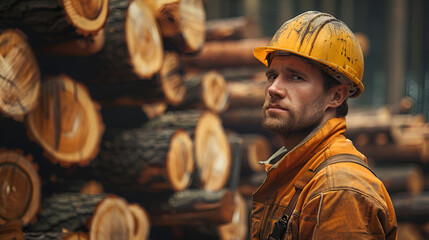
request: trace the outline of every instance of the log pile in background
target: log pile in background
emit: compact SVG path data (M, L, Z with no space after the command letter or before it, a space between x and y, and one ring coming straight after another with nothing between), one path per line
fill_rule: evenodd
M241 161L232 147L219 114L228 109L230 96L226 80L219 69L209 67L196 71L185 66L184 55L198 55L206 41L206 20L202 1L178 0L163 1L129 0L98 0L83 2L63 0L51 4L47 1L6 1L1 3L0 36L6 44L1 45L2 100L0 124L1 146L10 149L18 148L34 157L34 165L7 149L8 156L1 155L0 181L11 191L0 191L0 198L8 201L1 204L0 238L12 236L18 239L111 239L119 235L127 239L159 239L163 233L174 234L178 229L197 225L199 233L204 235L204 229L210 228L214 236L223 239L246 239L248 207L236 189L239 182ZM174 200L180 205L170 205Z
M248 29L258 29L254 22L245 18L221 19L206 22L202 1L178 0L159 1L155 0L94 0L78 6L75 1L63 0L48 5L43 1L5 1L1 3L0 39L9 39L7 44L0 46L2 61L0 68L2 99L0 125L0 145L8 149L0 153L0 183L18 191L0 191L0 199L8 199L6 204L1 203L0 238L13 236L19 239L106 239L117 234L133 239L247 239L251 195L265 178L265 171L257 162L267 158L279 144L278 139L261 128L261 109L264 99L265 67L252 56L252 48L268 44L268 40ZM414 235L423 238L429 236L427 215L423 214L427 193L429 149L429 127L422 117L404 113L401 105L387 109L351 111L348 117L347 135L368 158L375 171L387 187L397 209L398 219L404 227L400 236ZM9 150L20 148L35 159L31 162L18 152ZM46 21L30 21L46 14Z

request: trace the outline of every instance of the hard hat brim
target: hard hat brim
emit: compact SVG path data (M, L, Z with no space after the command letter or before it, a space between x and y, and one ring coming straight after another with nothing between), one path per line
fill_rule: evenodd
M312 60L317 63L320 63L323 70L333 77L341 82L340 80L342 76L353 82L355 90L348 96L352 98L360 96L364 90L364 86L361 81L354 76L350 74L342 67L326 61L310 56L301 53L293 50L283 48L267 46L257 47L253 49L253 53L254 57L260 61L266 66L268 67L268 61L267 56L271 53L277 51L282 51L287 52ZM338 75L339 72L342 75Z

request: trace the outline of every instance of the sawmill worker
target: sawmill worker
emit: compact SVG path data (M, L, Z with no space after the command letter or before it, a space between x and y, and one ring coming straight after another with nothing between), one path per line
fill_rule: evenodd
M362 82L364 63L361 47L350 29L341 21L326 13L311 11L302 14L284 23L278 30L268 46L258 47L253 50L254 56L268 67L266 73L265 101L262 110L264 128L279 135L283 146L267 160L262 163L267 171L266 179L253 195L251 218L251 239L397 239L397 222L392 202L384 185L368 167L366 157L355 148L352 142L344 136L346 129L346 117L348 110L347 99L361 95L364 90Z

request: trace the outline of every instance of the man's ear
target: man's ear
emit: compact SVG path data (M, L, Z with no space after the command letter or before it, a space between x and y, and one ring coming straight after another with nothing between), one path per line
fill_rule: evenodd
M334 86L330 89L330 98L328 103L328 107L331 108L336 108L340 106L346 99L348 96L348 94L349 90L347 85L346 84L343 84Z

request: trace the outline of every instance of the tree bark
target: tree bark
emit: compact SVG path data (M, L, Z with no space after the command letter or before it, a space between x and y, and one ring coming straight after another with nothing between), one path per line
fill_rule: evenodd
M9 117L22 121L25 115L31 111L36 105L40 89L40 73L38 64L32 50L26 40L26 36L19 30L8 29L0 33L0 81L1 85L0 92L0 112Z
M244 40L222 41L213 41L205 43L203 48L200 53L194 56L186 56L182 57L185 66L204 69L216 69L238 67L263 67L264 65L256 59L254 57L252 53L253 48L261 46L269 46L269 39L242 39Z
M111 195L102 194L96 195L75 194L71 193L66 193L62 194L55 194L43 201L42 206L42 211L38 216L38 221L29 227L29 231L34 232L61 232L65 231L72 232L82 231L88 234L90 239L115 239L114 236L121 236L125 239L130 239L135 228L135 223L127 202L122 198Z
M151 120L144 125L145 128L154 129L183 128L189 132L194 142L195 150L196 172L195 178L193 181L193 187L209 190L221 190L225 185L229 176L231 165L231 159L229 143L220 119L217 115L208 111L190 110L189 111L171 112L167 112L158 118Z
M104 128L98 108L99 108L92 100L84 86L65 75L50 78L43 83L39 104L32 112L28 114L26 121L29 137L40 145L44 150L46 155L52 162L61 164L63 166L67 167L74 164L87 165L97 154L99 149L99 145Z
M0 192L0 224L3 224L8 221L14 219L19 219L24 226L33 221L36 214L40 206L41 186L39 176L35 168L31 162L31 156L26 157L14 151L2 151L0 154L0 183L2 183L2 189Z
M108 0L95 0L80 2L69 0L52 1L48 0L31 0L27 1L5 0L0 4L0 14L2 17L0 21L0 28L10 27L14 27L22 29L32 35L34 45L48 45L72 39L81 38L96 34L104 26L108 13Z
M229 99L229 92L227 87L226 82L222 75L216 71L210 71L198 75L190 77L185 80L186 94L183 103L178 106L178 108L183 109L198 108L204 110L209 110L215 113L223 112L228 107Z
M151 213L153 226L188 226L209 225L214 226L231 222L235 210L234 193L228 190L215 191L211 191L196 189L189 189L183 191L177 192L167 200L162 202L159 209L150 209Z
M100 178L108 187L123 189L136 189L144 191L157 191L169 189L176 191L185 189L189 186L194 169L193 146L192 142L189 136L185 131L178 129L168 129L160 130L139 128L141 129L125 129L107 130L103 139L100 153L90 166L94 169L94 174Z
M109 14L104 28L105 38L104 48L98 53L94 55L94 70L99 71L98 80L105 82L120 82L150 79L156 73L160 71L163 60L163 44L157 27L155 18L149 6L142 0L131 1L125 0L109 0Z
M144 80L136 79L125 81L105 81L102 79L95 81L89 81L87 85L92 97L98 101L104 106L110 106L114 105L119 106L128 106L150 104L161 102L165 102L173 106L176 106L182 103L187 93L184 77L184 71L177 53L171 52L165 52L164 57L163 64L159 72L155 73L151 79Z
M151 0L155 15L160 27L163 36L167 42L167 48L175 49L177 51L186 54L192 54L198 52L203 46L205 41L206 25L205 12L203 4L201 0L166 0L162 1L156 0Z

